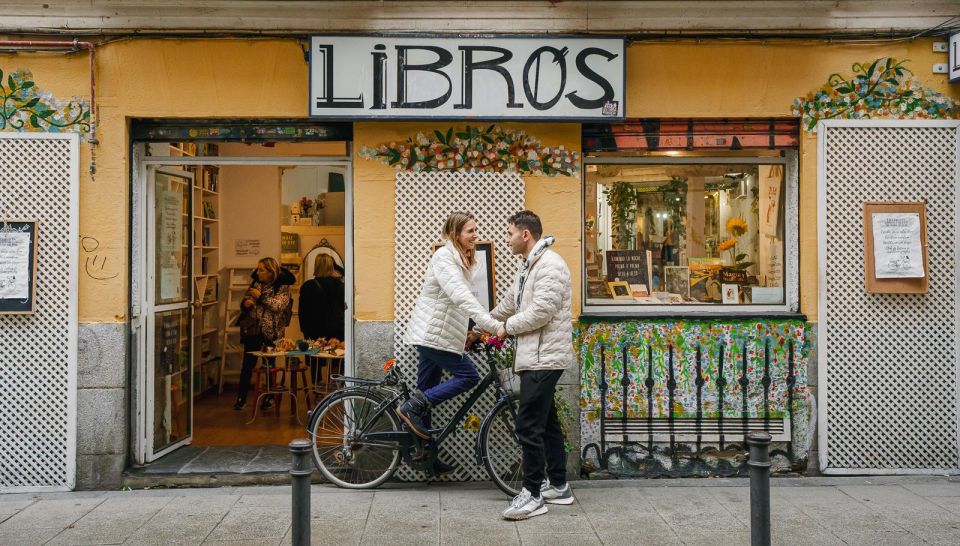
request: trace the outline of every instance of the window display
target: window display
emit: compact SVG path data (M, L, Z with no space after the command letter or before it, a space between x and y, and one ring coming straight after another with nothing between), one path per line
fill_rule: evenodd
M645 160L638 158L632 163L620 158L606 163L602 158L585 164L584 223L585 305L784 305L784 200L785 168L780 158L731 159L699 157Z

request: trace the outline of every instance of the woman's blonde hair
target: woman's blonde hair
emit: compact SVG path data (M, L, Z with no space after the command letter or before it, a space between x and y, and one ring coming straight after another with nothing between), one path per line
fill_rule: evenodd
M314 278L325 277L333 277L335 269L334 268L335 263L333 257L328 254L321 253L315 258L314 267Z
M271 276L269 283L275 283L279 277L280 267L278 263L274 258L270 257L266 257L258 260L258 265L263 265L268 272Z
M444 224L443 233L444 238L452 241L455 247L459 252L465 265L471 269L475 263L475 252L462 247L459 241L459 234L468 222L475 219L471 212L455 211L449 214Z

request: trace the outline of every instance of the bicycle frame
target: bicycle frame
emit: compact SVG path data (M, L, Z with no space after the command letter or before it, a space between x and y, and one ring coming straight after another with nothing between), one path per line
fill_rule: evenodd
M376 422L375 418L384 412L391 411L401 402L409 398L409 389L403 381L399 381L399 376L395 375L397 389L390 381L360 380L361 384L337 390L324 397L316 407L320 407L332 396L350 392L380 399L378 405L371 414L374 418L368 422ZM431 429L434 445L439 446L454 430L487 389L498 381L496 364L491 357L489 348L486 353L487 372L468 398L442 428ZM398 432L359 432L365 441L369 441L386 444L397 444L403 459L409 466L416 467L423 465L413 459L412 453L414 446L423 442L409 430L405 429ZM508 395L497 385L497 390L495 406ZM313 430L313 421L317 416L312 410L308 420L308 430ZM436 457L436 450L433 450L429 463ZM477 460L481 460L478 453Z

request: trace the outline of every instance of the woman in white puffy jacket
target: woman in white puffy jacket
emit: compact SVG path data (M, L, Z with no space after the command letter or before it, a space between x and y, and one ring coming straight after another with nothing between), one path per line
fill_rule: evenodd
M480 267L475 258L475 247L478 236L477 222L469 212L453 212L448 216L443 229L444 245L436 251L429 262L424 282L409 322L405 338L406 343L416 346L419 356L417 389L411 398L397 409L397 413L417 435L425 439L431 439L429 413L430 408L472 388L479 382L479 375L471 362L464 353L468 337L468 324L471 317L481 329L495 333L504 323L491 318L488 312L479 302L470 287ZM455 376L446 382L440 382L444 370Z

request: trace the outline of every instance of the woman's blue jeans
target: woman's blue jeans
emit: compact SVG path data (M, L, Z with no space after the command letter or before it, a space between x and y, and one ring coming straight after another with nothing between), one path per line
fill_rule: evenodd
M480 376L466 354L462 355L417 345L419 358L418 367L417 389L422 391L433 407L447 400L472 389L480 382ZM443 371L453 374L453 378L445 382L441 382ZM426 425L431 427L429 415L425 415L424 420Z

